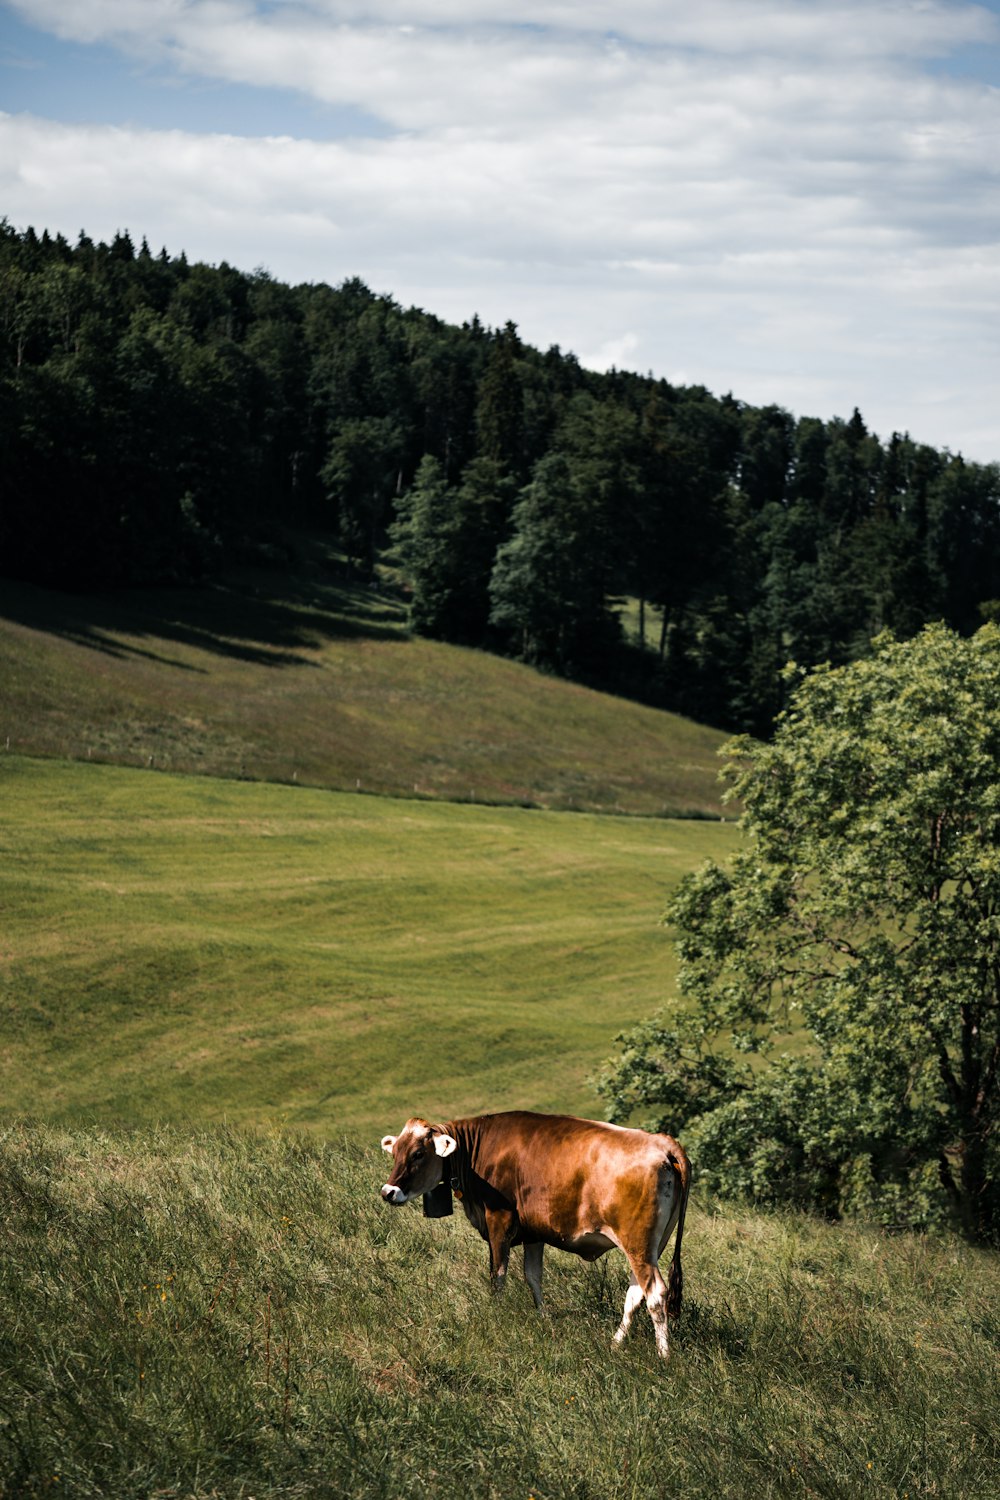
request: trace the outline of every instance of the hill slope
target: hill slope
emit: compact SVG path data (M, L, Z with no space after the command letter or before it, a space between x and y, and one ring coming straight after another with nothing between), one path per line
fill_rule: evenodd
M737 836L733 824L605 817L388 799L0 756L0 908L4 913L0 959L1 1113L56 1119L290 1121L325 1131L359 1129L376 1139L416 1110L452 1114L504 1105L594 1111L587 1079L611 1049L615 1032L654 1010L668 995L674 953L658 918L677 879L711 853L724 858Z
M245 569L218 585L196 590L137 591L107 596L73 596L5 582L0 595L0 745L17 751L226 776L406 795L659 815L720 815L715 752L722 736L687 720L535 672L510 660L406 635L402 605L353 581L321 543L305 540L297 570L282 572Z
M528 1500L716 1500L720 1496L948 1496L952 1500L983 1500L995 1494L1000 1398L996 1352L1000 1267L996 1256L959 1246L740 1212L690 1212L684 1242L686 1304L668 1367L658 1361L644 1314L619 1352L609 1348L627 1284L623 1258L614 1253L592 1267L550 1250L545 1273L551 1320L538 1318L518 1274L499 1301L488 1293L485 1248L461 1217L428 1224L414 1207L391 1212L376 1196L384 1171L382 1153L234 1133L136 1136L15 1127L0 1133L0 1206L6 1228L0 1268L0 1487L7 1496L135 1497L378 1500Z

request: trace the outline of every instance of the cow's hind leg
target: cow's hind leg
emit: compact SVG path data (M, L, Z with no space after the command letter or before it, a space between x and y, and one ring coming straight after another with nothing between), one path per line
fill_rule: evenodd
M648 1260L633 1259L629 1256L635 1287L630 1286L626 1299L626 1312L632 1297L632 1312L638 1305L639 1301L644 1300L653 1324L658 1354L665 1359L669 1358L667 1287L656 1263ZM623 1326L627 1329L627 1323L623 1317Z
M667 1286L659 1269L658 1260L676 1215L678 1198L675 1190L673 1169L660 1173L655 1197L650 1205L650 1218L641 1234L621 1244L630 1262L632 1281L627 1295L622 1323L616 1335L616 1343L623 1339L640 1300L644 1300L654 1328L657 1351L662 1358L669 1358L668 1315L670 1301Z
M628 1333L635 1312L644 1299L642 1288L638 1285L634 1273L630 1272L630 1283L626 1293L622 1321L614 1336L613 1344L617 1346L623 1342Z
M545 1247L540 1240L534 1245L524 1245L524 1278L531 1289L531 1294L540 1313L545 1311L545 1304L542 1300L542 1257L545 1252Z

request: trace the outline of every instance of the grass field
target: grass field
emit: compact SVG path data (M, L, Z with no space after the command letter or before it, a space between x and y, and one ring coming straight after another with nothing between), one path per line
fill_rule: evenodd
M1000 1258L957 1243L714 1206L695 1191L685 1237L686 1308L665 1369L641 1315L624 1350L610 1351L627 1279L619 1256L588 1266L550 1252L545 1265L551 1320L539 1320L519 1279L498 1302L488 1292L485 1248L460 1217L436 1224L379 1203L385 1161L375 1142L415 1110L435 1117L513 1106L596 1112L588 1081L620 1030L670 999L674 953L658 918L677 879L707 856L726 858L739 836L731 822L663 819L665 807L716 808L712 733L484 656L405 639L395 605L330 582L314 558L317 603L251 583L193 595L82 603L21 590L0 633L0 892L0 1500L66 1495L89 1500L624 1500L876 1496L993 1500L1000 1457ZM459 802L477 800L656 812L654 819ZM416 797L368 796L302 784L408 791Z
M415 1110L447 1115L499 1106L595 1111L587 1078L612 1047L615 1032L657 1008L669 995L673 950L658 920L672 886L693 864L734 847L734 825L489 808L210 780L0 755L0 857L3 1113L58 1120L291 1122L327 1133L358 1129L377 1139Z
M0 1493L11 1498L69 1495L86 1500L263 1500L354 1497L358 1500L737 1500L784 1496L993 1499L998 1469L1000 1267L995 1257L954 1244L736 1211L716 1215L694 1207L684 1236L686 1304L667 1367L658 1360L644 1314L619 1352L609 1348L627 1280L617 1254L589 1267L550 1250L545 1271L551 1319L538 1319L519 1274L498 1301L488 1291L485 1248L462 1218L427 1223L416 1209L388 1210L377 1199L385 1161L378 1151L273 1134L67 1131L14 1126L0 1132L0 1194L6 1234L0 1265Z
M716 732L685 719L540 674L514 661L406 635L404 607L388 593L373 593L356 582L318 538L299 538L299 562L288 572L241 571L205 589L160 590L80 597L4 582L0 599L0 744L20 753L154 767L188 773L457 800L660 815L720 815Z

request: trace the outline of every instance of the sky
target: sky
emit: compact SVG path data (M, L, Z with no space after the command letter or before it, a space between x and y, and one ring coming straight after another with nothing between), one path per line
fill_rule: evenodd
M1000 0L589 0L0 0L0 212L15 226L109 240L119 229L192 259L269 270L278 280L338 283L349 277L452 321L516 322L527 343L571 351L594 370L617 366L826 419L860 411L883 439L896 431L981 461L1000 461Z

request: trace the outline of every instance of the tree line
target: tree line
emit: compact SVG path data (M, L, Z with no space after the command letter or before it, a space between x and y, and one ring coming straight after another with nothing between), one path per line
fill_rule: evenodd
M525 346L513 323L491 330L474 317L459 327L374 293L361 281L289 286L262 272L190 263L119 233L107 244L0 225L0 440L5 458L0 511L0 569L8 576L75 590L196 580L216 573L255 537L284 522L333 529L354 565L368 574L386 557L400 570L417 632L517 655L545 669L599 683L734 729L765 733L785 701L783 664L852 661L884 627L905 638L935 618L966 634L1000 610L1000 471L894 433L882 442L858 413L823 421L628 372L590 373L569 352ZM634 600L635 640L623 640L622 599Z

